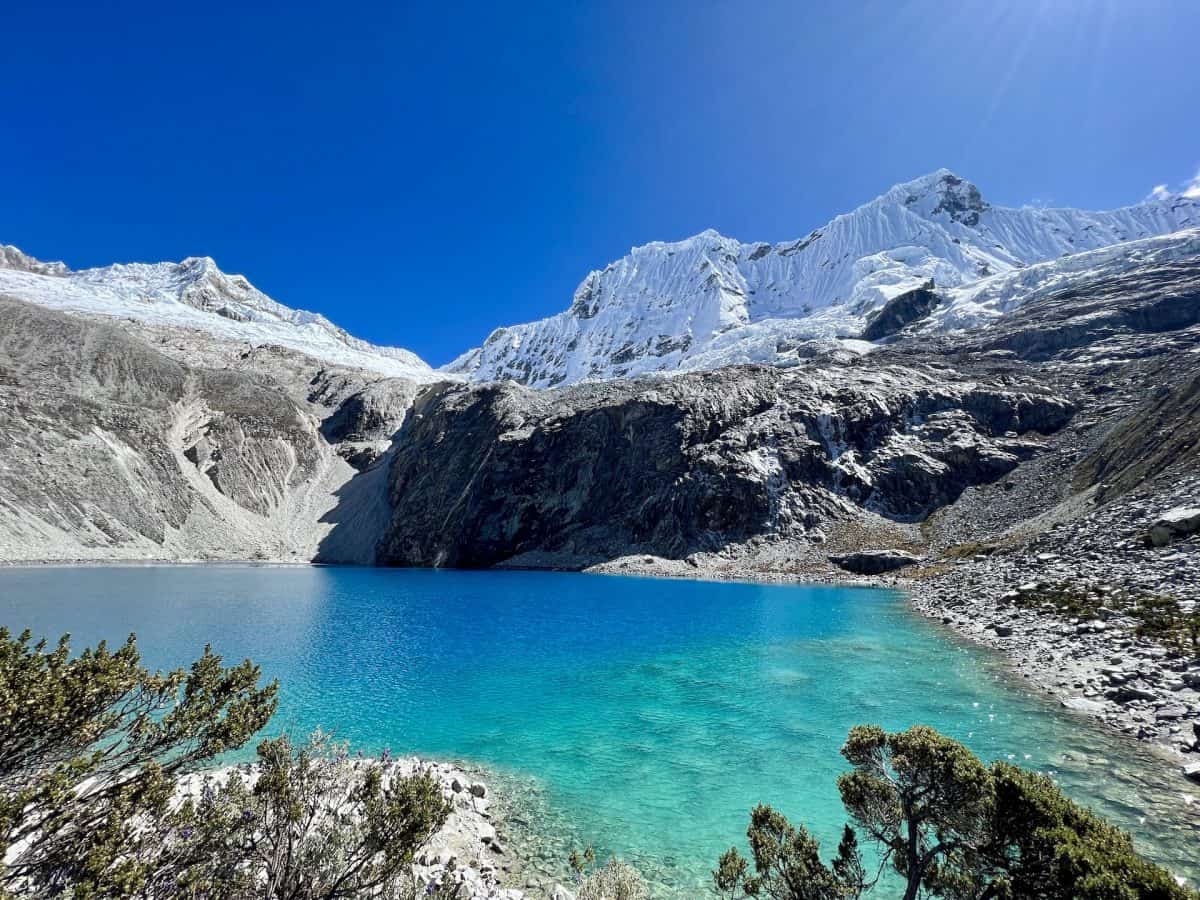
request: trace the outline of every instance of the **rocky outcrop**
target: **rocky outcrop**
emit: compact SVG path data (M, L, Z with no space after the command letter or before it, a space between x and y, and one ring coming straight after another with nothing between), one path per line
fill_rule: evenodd
M1200 471L1200 371L1176 373L1177 367L1168 365L1158 378L1149 398L1115 425L1098 445L1081 460L1075 470L1073 479L1078 490L1096 486L1102 498L1114 498L1134 488L1155 474L1172 469L1190 468Z
M1177 507L1162 514L1157 518L1146 534L1147 543L1155 547L1163 547L1175 540L1200 532L1200 507Z
M675 558L751 540L815 533L832 518L854 508L897 520L918 520L971 485L1001 477L1036 449L1018 434L1059 429L1071 416L1070 404L1032 384L986 386L926 368L844 365L793 371L744 366L705 374L537 391L510 384L479 387L443 385L419 396L396 441L389 493L394 515L379 549L380 561L397 565L486 566L534 557L542 564L578 566L637 551Z
M966 351L982 353L997 350L1010 350L1026 361L1047 361L1073 351L1085 353L1111 349L1123 356L1149 347L1154 356L1170 349L1171 340L1162 337L1200 325L1200 260L1194 256L1185 260L1139 267L1117 274L1094 278L1083 272L1066 287L1061 281L1022 303L1019 309L978 332L950 341Z
M895 335L907 326L928 316L938 301L933 282L929 280L921 287L901 294L891 299L880 309L868 317L866 327L862 330L861 339L869 341L876 341Z

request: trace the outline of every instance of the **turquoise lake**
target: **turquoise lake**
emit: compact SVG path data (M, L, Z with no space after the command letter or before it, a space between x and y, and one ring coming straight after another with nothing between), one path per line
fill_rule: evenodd
M556 867L570 847L586 844L633 861L649 875L658 898L704 897L716 856L743 837L750 807L764 801L811 827L832 848L844 820L833 780L845 767L837 752L852 724L875 721L892 730L923 722L964 741L985 759L1007 758L1054 775L1068 792L1133 832L1141 849L1178 873L1200 877L1200 804L1188 801L1189 784L1130 743L1108 735L1015 684L994 657L959 641L911 612L899 593L863 588L717 583L534 572L477 572L228 566L177 567L0 568L0 624L52 637L71 631L76 647L136 632L147 664L169 668L191 661L208 642L229 661L250 657L281 682L281 707L272 727L304 732L320 725L363 748L470 761L488 769L531 829L554 835L541 852Z

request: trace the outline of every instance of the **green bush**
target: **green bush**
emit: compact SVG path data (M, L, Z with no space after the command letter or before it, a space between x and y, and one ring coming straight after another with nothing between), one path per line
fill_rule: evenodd
M386 760L352 759L347 747L319 733L298 748L286 736L261 742L254 768L191 778L201 786L181 800L181 778L248 742L276 711L277 684L259 687L260 670L248 661L229 668L208 648L188 670L154 674L142 667L134 636L113 653L103 644L72 657L68 636L55 647L0 629L0 868L0 897L164 898L336 900L355 897L411 897L417 892L409 871L417 852L444 823L451 810L436 779L424 772L396 778ZM450 900L459 894L457 885L434 886L426 895Z
M134 636L113 653L103 644L72 657L68 635L51 651L44 640L34 644L28 630L17 638L0 628L0 849L6 851L0 889L55 893L70 887L75 897L130 896L141 890L157 865L158 840L150 824L166 813L178 776L246 743L275 713L277 685L259 686L260 670L248 661L227 669L209 647L189 669L154 674L142 667Z

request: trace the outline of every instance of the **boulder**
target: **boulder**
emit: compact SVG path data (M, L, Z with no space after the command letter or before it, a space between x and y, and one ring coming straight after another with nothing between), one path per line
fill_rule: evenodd
M1188 762L1182 768L1182 772L1184 776L1193 781L1200 783L1200 762Z
M1187 706L1177 705L1170 705L1161 708L1156 712L1156 721L1172 721L1185 718L1189 712Z
M1138 700L1154 700L1156 695L1144 686L1137 684L1125 684L1106 691L1106 696L1115 701L1123 704Z
M909 553L897 550L862 551L843 555L830 555L829 560L839 567L856 574L867 575L875 575L895 570L918 563L920 558Z
M1161 514L1146 534L1146 542L1151 546L1162 547L1177 539L1200 531L1200 507L1184 507L1180 506Z

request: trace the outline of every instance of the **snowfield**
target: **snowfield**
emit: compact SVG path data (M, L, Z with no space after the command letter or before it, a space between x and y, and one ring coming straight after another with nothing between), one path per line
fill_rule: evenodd
M354 337L319 314L289 308L256 289L244 276L224 274L210 257L191 257L179 263L121 264L73 272L61 263L42 263L11 247L0 247L0 293L66 311L133 319L151 324L188 328L206 332L219 339L256 346L280 345L328 362L422 382L448 380L454 377L435 371L416 354L400 348L380 347Z

